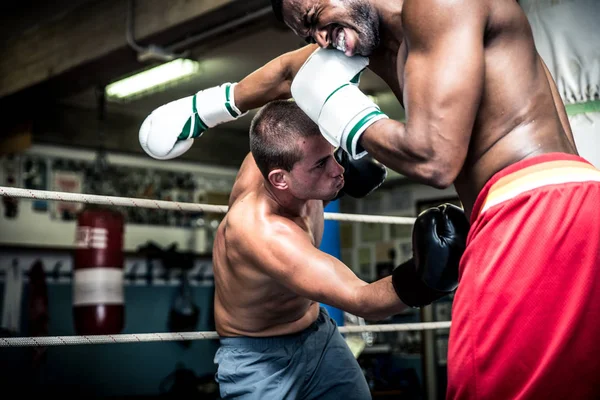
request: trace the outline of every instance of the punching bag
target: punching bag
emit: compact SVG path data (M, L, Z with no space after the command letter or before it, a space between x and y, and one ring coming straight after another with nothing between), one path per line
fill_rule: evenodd
M115 211L103 208L87 208L79 213L77 221L76 238L76 245L73 268L73 308L74 326L77 333L81 335L110 334L119 334L124 327L124 258L123 247L124 219L122 215Z

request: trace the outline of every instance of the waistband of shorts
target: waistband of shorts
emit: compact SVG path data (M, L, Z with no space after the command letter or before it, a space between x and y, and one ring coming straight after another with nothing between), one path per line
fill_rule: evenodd
M530 190L550 185L591 181L600 181L600 171L585 159L579 156L563 153L547 153L520 161L505 168L493 175L480 192L475 203L471 217L472 225L479 216L486 212L489 208L516 197Z
M220 345L223 347L250 348L257 350L285 346L295 343L318 330L319 326L325 324L329 319L329 315L327 311L324 307L320 307L320 311L316 320L306 328L298 332L279 336L259 337L242 336L230 337L220 337Z

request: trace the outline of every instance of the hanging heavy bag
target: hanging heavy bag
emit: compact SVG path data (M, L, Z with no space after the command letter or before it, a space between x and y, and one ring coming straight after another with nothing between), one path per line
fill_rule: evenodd
M124 298L124 258L123 247L124 217L118 212L110 209L100 208L87 208L78 214L76 237L76 248L74 253L73 276L73 313L75 330L79 335L112 334L118 334L123 330L125 313Z

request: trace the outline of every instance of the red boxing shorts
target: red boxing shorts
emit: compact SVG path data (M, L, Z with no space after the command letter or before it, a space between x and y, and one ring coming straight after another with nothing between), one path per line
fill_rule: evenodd
M582 157L553 153L524 160L508 167L493 176L478 196L471 218L471 228L459 272L459 285L454 298L448 356L448 399L600 399L600 172Z

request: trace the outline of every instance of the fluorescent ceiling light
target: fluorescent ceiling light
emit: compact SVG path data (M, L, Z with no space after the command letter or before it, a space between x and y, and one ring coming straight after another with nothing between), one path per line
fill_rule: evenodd
M106 87L106 94L108 99L120 101L126 101L159 91L175 85L199 72L200 68L200 64L195 61L187 59L176 59L115 82Z

